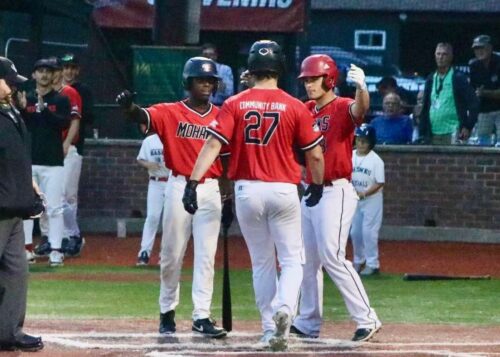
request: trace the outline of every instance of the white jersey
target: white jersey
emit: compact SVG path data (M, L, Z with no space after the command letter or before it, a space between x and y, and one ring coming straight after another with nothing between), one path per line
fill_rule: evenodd
M372 150L365 156L359 156L356 149L355 151L354 149L352 157L353 170L352 179L352 183L357 192L366 192L370 187L376 183L385 183L384 163L380 156ZM370 196L365 199L372 199L375 197L382 195L382 188L376 193Z
M157 170L148 170L149 176L152 177L168 177L170 170L165 167L163 152L163 145L160 140L157 134L148 136L144 139L137 157L137 160L142 160L150 162L156 162L161 164L161 168Z

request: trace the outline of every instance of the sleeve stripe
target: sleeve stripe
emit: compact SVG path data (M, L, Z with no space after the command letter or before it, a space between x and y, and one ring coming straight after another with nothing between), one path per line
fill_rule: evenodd
M146 109L142 108L140 109L142 110L146 113L147 121L148 119L147 126L145 132L146 134L150 132L151 128L151 118L150 114Z
M207 128L208 133L214 136L219 140L224 143L224 144L229 145L229 140L226 138L221 134L208 127Z
M219 156L224 157L229 156L232 154L230 152L226 152L224 153L220 153Z
M323 139L323 136L321 135L310 144L301 148L302 151L307 151L313 148L319 144Z
M81 116L81 113L78 111L71 111L70 115L73 116L77 116L80 120Z

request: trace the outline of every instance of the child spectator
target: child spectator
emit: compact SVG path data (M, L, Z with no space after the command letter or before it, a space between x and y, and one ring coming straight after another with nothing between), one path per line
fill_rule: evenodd
M383 214L383 195L382 190L385 181L384 166L384 162L373 150L376 140L376 133L373 127L367 124L363 124L355 130L356 144L356 148L353 153L352 159L353 165L352 183L359 197L359 201L353 221L351 229L351 237L354 251L353 266L359 272L361 276L366 276L377 274L380 268L378 249L378 245L379 231L381 226ZM362 271L361 269L365 263L366 265Z

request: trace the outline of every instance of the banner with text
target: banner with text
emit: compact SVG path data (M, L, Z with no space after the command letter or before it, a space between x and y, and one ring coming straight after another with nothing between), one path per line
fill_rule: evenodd
M220 31L280 32L300 32L304 30L306 0L201 0L201 30ZM94 5L93 18L99 26L114 28L152 28L155 8L153 1L141 0L95 0Z

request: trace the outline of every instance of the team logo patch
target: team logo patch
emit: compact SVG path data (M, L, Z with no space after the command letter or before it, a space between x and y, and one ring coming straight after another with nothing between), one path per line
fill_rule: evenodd
M217 120L214 119L209 125L210 127L215 128L217 125Z
M212 70L212 65L209 63L203 63L202 66L202 71L207 72L211 72Z
M263 55L264 56L265 56L271 53L271 50L267 48L262 48L260 49L259 50L259 54Z

